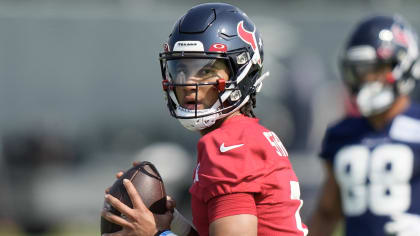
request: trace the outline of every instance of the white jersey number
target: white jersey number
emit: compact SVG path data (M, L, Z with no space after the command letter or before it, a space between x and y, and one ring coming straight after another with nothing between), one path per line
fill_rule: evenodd
M288 154L285 147L284 147L282 143L278 137L274 132L270 131L271 132L263 132L263 134L271 145L272 146L275 148L276 152L279 156L288 156Z
M411 190L409 182L412 175L413 165L413 152L408 146L400 144L385 144L377 147L371 152L366 146L359 145L349 146L342 149L337 153L334 168L335 175L340 186L344 213L349 216L355 216L363 214L369 208L375 215L388 215L405 211L409 208L411 199Z

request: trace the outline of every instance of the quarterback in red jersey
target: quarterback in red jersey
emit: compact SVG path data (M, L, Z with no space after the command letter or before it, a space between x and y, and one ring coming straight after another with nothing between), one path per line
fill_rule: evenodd
M276 135L262 126L258 124L258 120L238 113L222 123L220 127L203 136L198 144L198 161L194 177L194 181L190 190L192 197L193 222L200 235L209 235L209 226L214 222L225 217L244 214L249 216L251 222L257 218L258 225L254 230L258 229L258 235L304 235L304 230L298 212L303 202L299 198L299 185L288 158L286 150Z
M122 231L110 235L139 235L144 236L163 235L194 235L207 236L244 235L248 236L265 235L269 236L284 235L303 236L308 234L307 228L301 221L299 211L303 203L300 199L299 183L288 158L288 153L276 134L260 125L253 112L256 93L260 91L263 79L267 77L268 73L262 74L263 62L263 44L261 36L253 22L239 9L231 5L220 3L209 3L199 5L191 9L177 21L160 57L163 81L162 83L170 113L174 117L187 129L200 132L202 136L198 143L198 158L190 189L193 220L193 226L188 224L179 214L175 214L170 227L159 232L152 214L144 205L130 182L125 180L125 185L132 199L134 208L129 208L111 196L106 196L107 201L124 214L124 218L109 214L104 214L105 218L123 227Z

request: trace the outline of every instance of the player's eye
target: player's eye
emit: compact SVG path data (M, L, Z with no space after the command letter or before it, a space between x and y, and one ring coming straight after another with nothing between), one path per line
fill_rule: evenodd
M202 68L202 69L198 71L196 75L201 78L206 79L211 78L217 76L217 74L215 70L211 68Z
M176 68L176 73L178 74L179 73L183 73L181 72L185 73L186 72L186 68L184 66L180 66Z

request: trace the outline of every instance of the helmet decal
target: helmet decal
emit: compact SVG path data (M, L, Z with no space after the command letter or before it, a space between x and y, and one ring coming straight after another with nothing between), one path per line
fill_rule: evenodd
M351 60L374 60L376 57L376 53L374 48L368 45L363 45L359 46L355 46L348 49L345 56Z
M257 43L255 35L255 26L253 32L251 32L247 30L243 27L243 21L240 21L237 26L237 31L240 38L245 42L251 46L254 51L254 52L258 50L257 47Z
M164 43L163 46L164 52L169 52L170 51L169 46L169 44L168 43Z
M404 30L399 27L400 26L394 25L391 30L392 30L395 40L395 42L399 44L404 46L408 46L408 41L405 34Z
M173 51L204 51L204 47L202 42L198 41L177 41L174 46Z
M221 43L215 43L211 45L209 49L210 52L227 52L228 50L226 45Z

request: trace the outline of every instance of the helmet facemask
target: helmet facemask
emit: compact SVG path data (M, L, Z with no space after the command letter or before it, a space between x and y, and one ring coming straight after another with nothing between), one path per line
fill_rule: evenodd
M189 130L200 130L210 127L215 124L216 120L226 117L238 110L246 104L250 97L261 89L262 81L268 74L261 76L263 59L263 44L261 36L255 25L242 10L229 4L221 3L204 3L192 8L176 22L167 42L164 46L164 52L160 54L160 58L163 81L163 86L167 99L167 104L171 115L179 120ZM217 73L210 81L195 80L191 79L204 65L213 64L215 59L224 63L228 76L222 80L217 78ZM199 91L193 99L187 94L188 105L183 101L184 93L181 89ZM204 95L203 91L214 91L208 98L213 104L202 101ZM183 74L179 74L181 62L188 64L190 68Z
M248 101L250 91L246 91L247 86L242 86L241 81L246 82L244 79L248 74L252 65L250 58L246 58L243 53L239 52L228 53L190 52L166 52L160 54L162 74L164 77L162 84L168 100L168 107L172 116L178 119L187 129L194 130L200 130L212 126L217 120L227 116L236 111ZM238 65L232 62L233 58L244 64L239 70L235 70Z
M392 63L387 62L385 63L362 62L355 63L343 62L342 68L343 78L352 95L353 95L360 112L365 117L381 113L390 107L394 101L397 93L396 84L392 74Z

